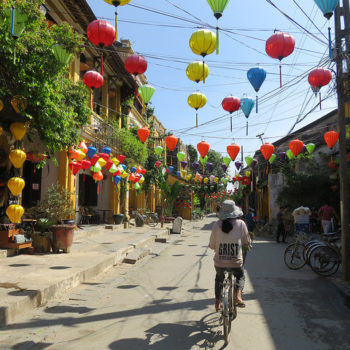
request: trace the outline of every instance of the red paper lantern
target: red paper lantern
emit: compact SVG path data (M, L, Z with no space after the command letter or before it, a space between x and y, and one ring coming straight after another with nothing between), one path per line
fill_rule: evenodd
M145 175L147 171L146 169L142 168L141 173L143 175Z
M102 75L96 71L87 71L84 75L83 80L84 84L89 88L99 88L103 85L104 81L104 79Z
M265 49L267 54L272 58L281 60L286 57L290 55L294 50L295 44L295 39L290 34L286 33L279 32L274 34L266 41L266 45Z
M73 163L69 163L69 167L73 174L74 175L76 175L81 168L81 164L82 166L81 162L71 162Z
M98 172L97 172L93 174L93 178L95 181L99 181L103 180L103 175L101 171L100 171Z
M265 52L272 58L281 60L286 57L290 55L294 50L295 44L295 40L292 36L287 33L278 32L278 33L273 34L266 42ZM280 87L282 87L282 68L280 64Z
M197 144L197 149L199 152L202 158L206 158L205 157L207 154L210 148L210 146L207 142L203 141Z
M157 168L159 168L161 164L161 162L160 161L156 161L155 164Z
M129 73L134 75L135 77L139 74L143 74L147 69L147 62L143 56L137 54L133 54L128 56L125 60L124 65L125 63L125 68Z
M85 170L89 169L92 165L91 161L89 160L83 159L81 162L81 167L84 171Z
M109 159L109 155L106 153L99 153L97 156L100 158L102 158L107 162Z
M122 164L124 161L126 157L123 155L118 155L117 157L118 161Z
M150 134L150 132L148 128L144 127L143 128L139 128L137 131L138 136L141 142L144 143L148 138Z
M304 144L301 140L297 139L293 140L289 143L289 148L295 157L300 153L303 148Z
M234 143L230 144L232 145L227 146L227 152L229 155L232 161L234 161L236 158L240 150L240 146Z
M87 36L90 42L91 42L95 45L100 47L104 47L109 46L113 44L115 40L115 30L111 23L105 20L95 20L89 24L87 28Z
M223 99L222 104L223 109L231 114L239 109L241 104L239 98L232 96L228 96Z
M165 142L167 146L170 151L174 151L175 148L177 144L178 140L178 138L173 135L172 135L165 137Z
M275 148L272 144L268 143L264 143L260 148L260 150L266 161L268 161L273 153Z
M331 149L334 147L337 142L339 137L339 133L334 131L329 131L324 134L325 143L326 142L328 147Z
M92 165L95 165L97 162L99 158L100 160L100 156L97 154L95 154L91 159L90 161Z
M111 160L107 160L105 167L107 171L108 170L112 167L113 163L114 164Z
M309 84L313 87L319 90L322 87L328 85L332 78L332 74L330 70L325 68L316 68L309 73L308 80Z

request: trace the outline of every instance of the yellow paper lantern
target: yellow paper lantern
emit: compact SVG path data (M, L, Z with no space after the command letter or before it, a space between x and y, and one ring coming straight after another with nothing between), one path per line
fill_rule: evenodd
M2 100L0 100L0 113L4 107L4 104Z
M17 122L13 122L15 123L11 123L10 127L10 131L17 141L21 140L25 135L27 131L27 126L23 123Z
M18 96L14 96L11 100L11 105L18 115L19 114L24 111L28 107L28 103L27 99L23 96L22 96L16 95Z
M15 168L21 168L23 164L26 159L26 153L19 149L15 149L10 151L9 158L11 162Z
M20 223L21 217L22 217L24 213L24 208L21 206L16 204L12 204L14 205L10 205L6 210L6 213L12 223Z
M207 101L207 99L205 95L200 92L195 92L188 96L188 100L187 100L190 107L194 108L196 111L196 127L198 127L198 109L204 107Z
M125 178L129 176L129 173L125 171L121 174L122 179L123 178Z
M106 161L105 159L101 158L99 158L97 162L100 164L101 168L105 166L107 162Z
M185 177L186 181L190 181L192 177L192 174L189 174Z
M206 177L207 178L204 178L203 182L207 184L209 181L210 180Z
M218 177L215 177L214 180L215 183L218 183L219 179Z
M142 176L138 182L140 183L138 184L142 184L145 180L143 176Z
M251 173L251 171L246 171L245 174L245 176L250 177Z
M8 180L8 184L7 185L11 192L13 196L19 196L21 193L25 185L25 181L22 178L18 177L13 177Z
M116 166L121 162L115 157L114 156L111 160Z
M86 153L84 152L80 149L78 150L76 150L75 154L75 158L77 161L81 161L82 160L86 157Z
M215 33L214 33L209 30L205 29L201 29L193 33L189 41L189 45L191 49L194 53L203 57L214 52L216 49L216 37Z
M209 69L207 65L203 62L199 61L196 61L189 64L186 69L186 74L189 79L198 83L200 81L205 80L209 73Z

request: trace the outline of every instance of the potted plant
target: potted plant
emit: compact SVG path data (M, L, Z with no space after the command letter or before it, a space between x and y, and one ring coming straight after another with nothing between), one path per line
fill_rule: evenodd
M36 204L36 206L30 209L30 213L37 217L39 219L45 219L48 221L42 220L39 226L45 226L45 230L50 230L52 233L52 248L54 252L58 252L61 248L65 253L69 253L73 240L73 236L75 227L74 220L70 219L75 215L71 199L71 193L65 189L61 188L57 183L47 189L46 198Z

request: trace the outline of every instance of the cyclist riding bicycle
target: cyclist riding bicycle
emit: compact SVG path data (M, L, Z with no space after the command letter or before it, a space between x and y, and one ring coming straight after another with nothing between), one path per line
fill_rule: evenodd
M239 218L243 216L242 210L231 200L227 200L222 203L220 210L217 215L220 220L214 224L210 238L209 247L215 251L214 262L216 271L215 286L215 296L216 300L215 305L216 311L219 311L221 307L220 302L220 292L224 277L224 271L231 271L236 278L235 288L236 294L236 301L238 307L246 307L242 299L242 292L244 287L245 279L243 264L243 246L250 247L251 241L245 222Z

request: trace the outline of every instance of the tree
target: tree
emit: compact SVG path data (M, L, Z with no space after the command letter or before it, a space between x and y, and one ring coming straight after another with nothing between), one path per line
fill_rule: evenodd
M328 165L324 161L318 164L313 160L303 160L304 171L297 172L295 171L294 162L290 162L284 166L282 171L285 179L285 183L278 195L277 200L278 204L289 208L290 209L294 209L302 205L305 206L318 208L326 201L336 208L339 206L339 191L336 186L329 177L330 172L326 170Z
M212 163L213 165L213 170L209 173L205 166L204 169L204 174L203 171L203 167L201 166L198 168L200 173L205 176L208 176L213 175L219 178L219 179L225 175L225 173L221 167L222 161L223 163L221 154L213 150L209 150L208 154L207 155L208 158L207 163Z
M191 145L186 145L187 153L189 157L189 163L190 165L194 162L198 161L198 153L196 149Z
M68 67L60 63L55 57L52 49L57 44L73 55L80 54L84 48L84 38L73 30L67 23L53 26L49 28L44 16L40 10L40 6L44 4L44 0L34 0L30 1L20 0L13 1L9 0L0 2L0 48L0 97L6 107L0 114L3 127L7 128L14 119L25 121L29 123L29 130L28 137L37 133L43 143L52 155L55 151L59 151L77 143L79 136L79 129L88 122L91 111L88 107L88 90L82 82L74 83L69 77L67 71ZM10 30L11 16L6 16L6 12L13 6L16 6L16 11L22 12L28 16L25 30L16 41L12 36ZM10 103L12 96L23 96L28 102L28 108L19 115L14 114Z

